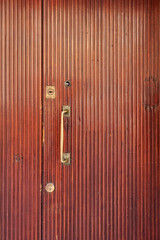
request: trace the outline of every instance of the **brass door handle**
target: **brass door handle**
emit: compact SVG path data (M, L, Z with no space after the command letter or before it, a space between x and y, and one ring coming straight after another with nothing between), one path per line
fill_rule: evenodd
M69 165L70 163L70 153L65 153L63 152L64 138L64 117L70 117L70 106L63 106L63 109L61 113L61 126L60 141L60 153L61 163L66 164L64 165Z

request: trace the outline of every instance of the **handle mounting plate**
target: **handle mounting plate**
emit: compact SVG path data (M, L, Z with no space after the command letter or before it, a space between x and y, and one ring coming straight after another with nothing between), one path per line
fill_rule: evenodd
M63 111L67 111L64 113L64 117L70 117L71 110L69 105L63 105Z
M71 161L71 158L70 153L63 153L63 159L62 163L65 165L70 165Z

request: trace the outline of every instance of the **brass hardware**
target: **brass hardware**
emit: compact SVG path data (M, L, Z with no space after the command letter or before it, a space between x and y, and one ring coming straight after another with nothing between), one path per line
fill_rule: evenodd
M53 183L49 183L47 184L46 184L45 188L47 192L51 193L52 192L55 190L55 185Z
M64 136L63 130L64 126L64 117L70 117L70 106L63 106L63 109L61 115L61 129L60 144L60 153L61 163L63 163L65 165L69 165L71 161L70 154L71 153L63 153L63 150Z
M63 153L63 159L61 159L61 162L66 165L69 165L71 162L71 158L70 153Z
M55 86L46 86L46 98L49 99L54 99L55 97Z
M70 117L70 106L68 105L64 105L63 108L64 113L64 117Z

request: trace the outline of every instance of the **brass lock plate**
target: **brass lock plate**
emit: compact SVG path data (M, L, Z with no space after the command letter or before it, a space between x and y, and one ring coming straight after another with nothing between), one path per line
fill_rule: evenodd
M50 193L54 191L55 189L55 185L53 183L49 183L47 184L46 184L45 188L48 193Z
M49 99L55 99L55 86L46 86L46 98Z

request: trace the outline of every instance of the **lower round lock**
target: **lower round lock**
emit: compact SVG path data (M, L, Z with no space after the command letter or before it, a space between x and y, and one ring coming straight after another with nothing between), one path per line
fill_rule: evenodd
M50 193L54 191L55 189L55 185L52 183L47 183L45 187L46 191Z

